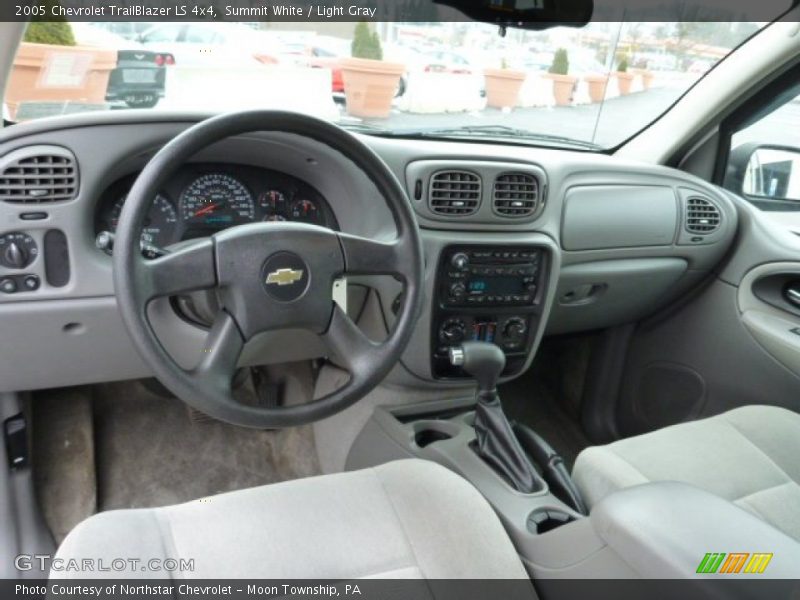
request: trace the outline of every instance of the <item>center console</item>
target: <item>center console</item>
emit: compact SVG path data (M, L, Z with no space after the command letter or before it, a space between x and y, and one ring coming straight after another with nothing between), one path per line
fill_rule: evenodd
M540 326L550 262L549 249L531 245L449 245L442 251L437 269L436 289L431 337L432 374L439 379L464 378L468 376L461 368L452 366L448 358L449 349L465 341L484 341L497 344L507 356L504 376L516 375L522 369Z

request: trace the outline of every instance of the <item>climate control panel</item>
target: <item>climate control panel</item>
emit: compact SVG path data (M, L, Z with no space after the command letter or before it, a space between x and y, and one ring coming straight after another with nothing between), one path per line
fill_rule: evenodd
M521 369L534 340L543 301L543 285L548 263L548 252L542 248L526 246L449 246L442 253L438 264L432 337L433 375L440 378L454 378L467 376L459 368L450 366L448 356L449 348L470 340L484 341L496 344L505 352L507 360L506 376Z

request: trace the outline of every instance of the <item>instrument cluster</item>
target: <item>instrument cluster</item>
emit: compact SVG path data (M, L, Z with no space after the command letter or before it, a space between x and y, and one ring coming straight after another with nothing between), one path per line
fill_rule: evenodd
M272 170L240 166L209 164L194 164L180 169L165 187L154 199L147 215L142 232L142 245L162 248L182 240L209 236L221 230L238 225L262 221L294 221L338 229L334 216L326 200L310 185L292 176ZM124 203L135 179L134 175L119 180L107 189L100 201L95 220L96 233L116 231Z

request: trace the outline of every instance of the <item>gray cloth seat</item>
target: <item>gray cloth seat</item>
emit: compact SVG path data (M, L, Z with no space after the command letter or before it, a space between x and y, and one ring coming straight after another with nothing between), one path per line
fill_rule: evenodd
M616 490L653 481L678 481L687 483L722 497L749 511L795 539L800 540L800 414L781 408L765 406L746 406L709 418L676 425L602 446L586 448L578 457L573 470L573 478L590 507Z
M401 460L365 470L297 480L219 495L180 505L151 509L134 509L103 512L84 521L67 536L55 557L63 559L103 559L107 566L113 558L135 557L145 563L150 559L195 559L193 572L141 571L141 566L118 571L90 573L50 572L53 578L75 577L228 578L263 579L439 578L528 579L528 575L493 509L471 484L449 470L426 460Z

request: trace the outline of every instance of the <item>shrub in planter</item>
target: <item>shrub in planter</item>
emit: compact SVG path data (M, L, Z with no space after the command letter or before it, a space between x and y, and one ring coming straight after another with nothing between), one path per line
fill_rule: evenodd
M355 27L351 50L352 57L343 59L341 64L346 98L346 107L350 115L366 118L385 118L389 116L392 101L399 85L401 76L405 71L405 65L383 61L383 53L379 37L376 32L371 32L367 23L361 21Z
M559 48L555 54L547 75L553 82L553 92L556 105L561 106L569 105L572 101L572 97L577 79L576 77L569 75L569 62L567 50L563 48Z
M487 102L487 106L500 109L515 107L518 101L520 91L526 77L526 72L514 70L509 68L506 59L502 59L500 68L488 68L484 70L485 86Z
M617 71L615 72L619 93L622 96L629 94L634 76L633 74L628 72L628 59L623 55L618 62Z
M27 28L22 42L66 46L75 46L76 42L70 25L64 21L59 21L45 22L33 21Z
M66 21L38 22L34 21L30 25L15 57L6 93L7 100L13 119L21 102L70 102L92 104L104 104L110 73L117 65L117 50L76 46L71 27Z

